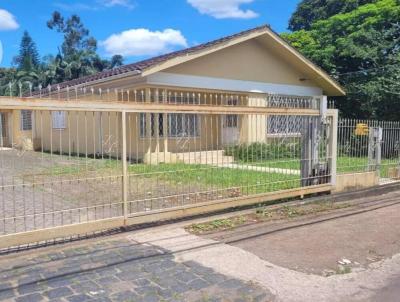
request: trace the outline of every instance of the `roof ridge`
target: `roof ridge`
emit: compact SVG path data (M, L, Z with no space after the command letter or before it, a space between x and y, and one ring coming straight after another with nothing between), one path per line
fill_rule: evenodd
M210 47L226 42L241 36L245 35L264 29L271 29L267 23L259 26L213 40L197 45L183 49L164 54L121 66L111 69L98 72L94 74L55 84L62 89L96 81L107 78L112 77L130 72L142 72L143 70L165 61L185 54L189 54ZM34 95L40 94L40 91L47 92L45 88L43 89L34 91Z

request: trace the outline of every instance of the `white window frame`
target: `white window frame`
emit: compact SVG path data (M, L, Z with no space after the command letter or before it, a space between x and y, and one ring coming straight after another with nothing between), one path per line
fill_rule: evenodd
M33 126L32 125L32 118L33 112L30 110L21 110L20 113L20 127L21 131L28 131L32 130Z
M66 112L64 111L52 111L52 128L54 129L61 130L66 129Z

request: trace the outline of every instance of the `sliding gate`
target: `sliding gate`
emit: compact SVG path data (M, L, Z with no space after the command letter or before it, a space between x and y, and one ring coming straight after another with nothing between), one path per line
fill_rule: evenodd
M75 236L137 224L205 213L250 204L317 193L331 190L335 180L336 162L336 111L324 111L322 98L259 95L255 106L249 97L229 95L240 100L224 106L226 94L207 99L207 95L198 95L197 101L181 99L157 101L150 97L150 102L92 100L34 99L0 98L0 109L9 110L14 118L24 118L9 124L18 127L11 130L10 148L0 148L0 248ZM238 134L226 141L224 137L224 126L236 126Z

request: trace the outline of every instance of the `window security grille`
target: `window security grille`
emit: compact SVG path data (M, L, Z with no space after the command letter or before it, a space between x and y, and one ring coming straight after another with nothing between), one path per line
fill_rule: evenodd
M32 111L30 110L21 110L21 130L24 131L32 130Z

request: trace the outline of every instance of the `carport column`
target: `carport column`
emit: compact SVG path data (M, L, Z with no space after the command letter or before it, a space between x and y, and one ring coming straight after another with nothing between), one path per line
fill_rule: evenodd
M147 144L147 148L146 153L148 159L148 163L151 163L152 141L152 118L151 119L152 113L145 113L145 120L146 118L145 127L145 138L144 143Z
M156 157L156 163L158 163L158 158L160 150L160 146L159 131L159 115L158 113L154 113L154 133L156 141L155 151Z
M152 149L151 143L152 145L152 139L151 141L152 136L151 129L152 129L151 120L151 113L145 113L146 125L145 139L144 142L147 143L147 152L146 150L148 160L151 165L152 159L151 153ZM151 92L150 88L146 88L145 91L145 101L146 103L150 103L151 101Z
M167 117L168 119L168 114L164 113L163 114L163 123L162 127L163 131L163 143L164 159L165 159L168 153L168 122Z
M126 113L127 112L123 111L121 112L122 118L121 117L122 122L122 126L121 124L122 130L122 179L123 207L124 223L125 227L127 225L128 213L128 187L127 158L127 141L126 120Z
M0 112L0 147L3 147L4 146L3 141L3 132L4 134L3 126L3 113Z

